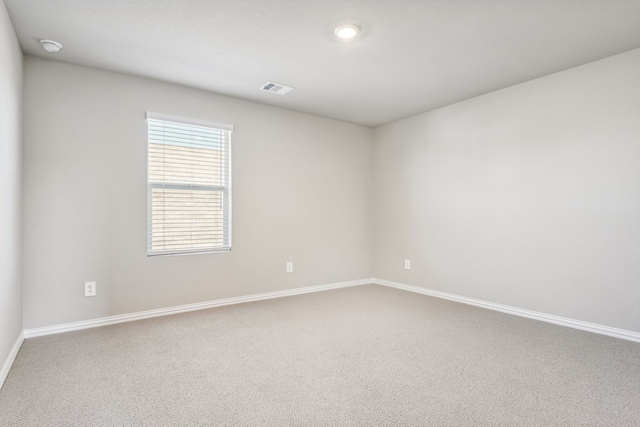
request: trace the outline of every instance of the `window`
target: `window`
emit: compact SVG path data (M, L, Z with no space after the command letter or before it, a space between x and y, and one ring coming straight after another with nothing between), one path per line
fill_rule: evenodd
M233 126L174 117L153 113L147 113L148 127L148 232L147 249L148 255L169 255L227 251L231 250L231 166L230 137Z

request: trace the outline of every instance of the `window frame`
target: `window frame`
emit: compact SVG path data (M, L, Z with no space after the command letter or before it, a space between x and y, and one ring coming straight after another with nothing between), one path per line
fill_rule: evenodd
M201 254L224 253L231 252L232 248L232 147L231 143L234 125L152 112L148 111L146 115L146 160L147 222L147 257L195 255ZM172 183L152 183L149 176L150 140L150 121L156 121L210 128L227 132L225 152L226 181L226 185L215 185ZM153 250L153 237L152 233L153 225L152 192L153 188L184 190L204 191L213 193L218 192L222 193L223 213L223 246L218 247L198 248L191 247L183 249Z

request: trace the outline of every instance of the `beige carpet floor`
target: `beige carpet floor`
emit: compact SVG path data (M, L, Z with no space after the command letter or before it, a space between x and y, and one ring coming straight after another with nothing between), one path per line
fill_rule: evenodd
M435 426L640 426L640 344L629 342L379 286L368 285L207 310L26 340L0 394L0 426L12 426Z

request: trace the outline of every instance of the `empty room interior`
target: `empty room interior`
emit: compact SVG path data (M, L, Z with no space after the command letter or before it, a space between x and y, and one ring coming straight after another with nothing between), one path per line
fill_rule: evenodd
M213 0L0 0L0 426L640 426L640 0L423 0Z

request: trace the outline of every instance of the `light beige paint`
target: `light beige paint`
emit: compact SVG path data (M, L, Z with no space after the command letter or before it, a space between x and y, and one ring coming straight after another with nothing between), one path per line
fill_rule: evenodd
M390 124L376 130L374 155L375 277L503 304L640 332L640 52L635 50ZM412 259L412 270L403 270L403 259Z
M369 128L235 99L176 85L27 56L25 63L25 146L24 261L25 329L202 301L364 278L371 274L370 201L372 132ZM233 248L231 253L148 258L146 252L146 111L233 124ZM84 298L83 281L97 280L97 297ZM285 262L295 262L295 273L285 274Z
M26 54L50 58L37 41L44 36L53 37L64 45L56 60L169 81L263 103L370 126L376 126L640 47L640 0L322 0L318 1L284 0L170 0L101 1L73 0L5 0L15 20L19 39ZM290 95L282 97L256 90L269 79L296 88ZM346 41L336 37L333 30L340 24L356 24L362 30L355 39Z
M5 7L4 2L0 1L0 368L4 363L22 330L21 244L21 169L22 147L21 127L22 113L22 83L23 57L8 14Z
M640 167L640 49L386 125L375 130L150 80L29 57L26 62L24 249L25 327L31 328L214 299L369 277L382 278L507 305L640 332ZM230 254L146 258L145 114L146 110L234 124L233 151L234 191L234 248ZM98 281L98 297L85 299L82 293L83 281ZM285 261L295 261L295 274L284 274ZM412 270L403 270L403 259L412 259Z

